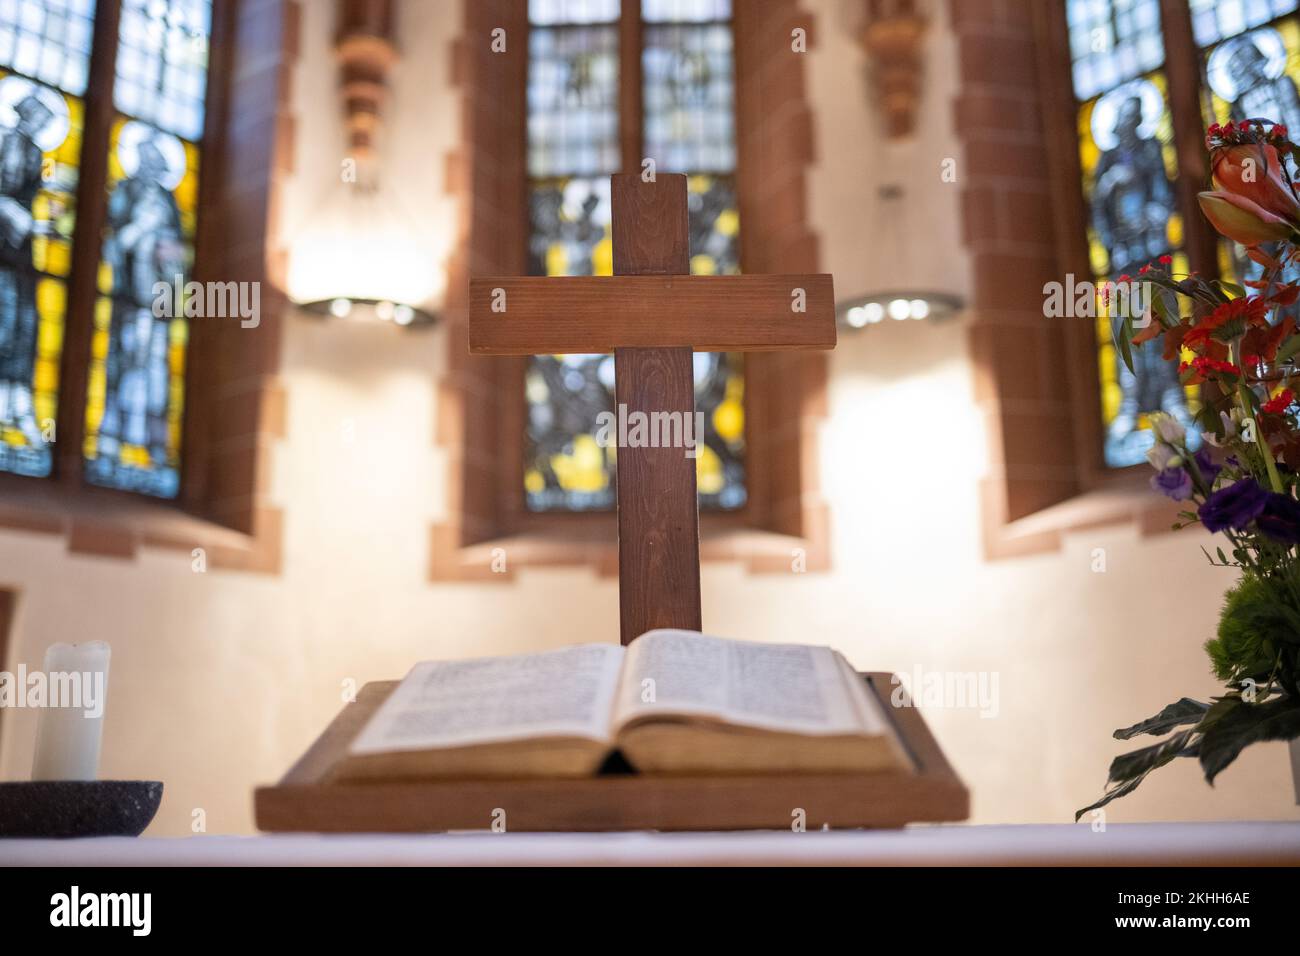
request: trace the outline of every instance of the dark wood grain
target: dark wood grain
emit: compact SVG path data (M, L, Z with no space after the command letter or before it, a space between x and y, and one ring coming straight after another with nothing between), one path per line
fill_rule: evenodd
M915 822L956 822L969 816L969 793L946 760L916 707L892 707L893 676L885 672L862 675L895 727L915 766L914 770L840 774L679 776L628 774L576 779L464 780L331 784L328 775L367 720L397 685L396 681L367 684L278 785L258 788L255 793L256 826L267 832L424 832L489 829L499 808L509 831L562 831L790 829L795 809L805 811L807 829L860 827L894 828Z
M832 349L836 342L833 280L829 275L696 276L651 274L607 277L488 277L471 279L470 351L475 354L500 355L601 352L623 347L691 346L697 351L769 351ZM495 289L504 290L505 312L491 311ZM804 289L806 312L793 312L794 292ZM616 263L621 255L616 241L614 255Z
M698 505L696 491L696 460L682 447L620 447L617 453L617 484L621 642L625 645L647 631L660 627L700 630L702 626L699 569ZM668 174L648 183L632 173L612 178L614 269L617 276L669 276L689 273L689 241L685 176ZM691 342L688 338L677 348L615 348L616 398L620 415L672 413L693 424L695 408ZM653 317L647 317L648 326L657 324Z

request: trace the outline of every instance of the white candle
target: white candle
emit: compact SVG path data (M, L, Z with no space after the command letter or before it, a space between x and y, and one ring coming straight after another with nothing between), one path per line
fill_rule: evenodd
M48 648L45 659L46 700L38 719L32 780L93 780L97 777L110 655L110 647L105 641L79 644L56 643Z

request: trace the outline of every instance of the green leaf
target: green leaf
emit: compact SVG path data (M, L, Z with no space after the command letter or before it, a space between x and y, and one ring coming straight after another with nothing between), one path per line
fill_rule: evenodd
M1104 806L1116 799L1132 792L1138 787L1145 778L1146 772L1138 776L1126 781L1106 792L1101 799L1086 807L1075 812L1075 823L1086 813Z
M1233 762L1245 747L1255 743L1276 740L1290 740L1300 736L1300 701L1290 696L1284 696L1261 704L1252 704L1238 701L1206 730L1200 746L1199 760L1207 782L1212 784L1217 775Z
M1153 314L1157 317L1163 327L1168 329L1177 325L1181 320L1177 305L1177 296L1165 289L1158 289L1151 302Z
M1246 290L1238 284L1222 280L1217 280L1222 289L1234 298L1241 298L1246 296Z
M1280 363L1288 360L1295 356L1300 350L1300 334L1289 337L1279 348L1276 357L1276 362Z
M1155 716L1127 728L1116 730L1113 735L1117 739L1126 740L1141 734L1161 735L1180 725L1199 722L1211 706L1188 698L1183 698L1167 706Z
M1167 763L1184 753L1191 741L1192 735L1198 732L1196 728L1190 728L1174 735L1159 743L1120 755L1112 761L1108 777L1109 781L1120 782L1142 775Z
M1132 350L1132 327L1129 319L1119 323L1117 344L1123 361L1129 372L1135 374Z

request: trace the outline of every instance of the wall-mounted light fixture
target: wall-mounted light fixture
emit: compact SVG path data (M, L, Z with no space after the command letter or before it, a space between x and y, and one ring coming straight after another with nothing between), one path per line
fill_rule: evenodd
M847 300L837 306L837 318L842 326L852 330L857 330L884 322L917 320L942 321L954 317L962 307L962 301L952 294L935 292L921 292L913 291L884 292Z
M346 319L351 321L372 322L382 324L391 324L405 328L433 325L437 317L427 310L405 304L382 299L352 299L345 296L299 304L299 308L305 312L325 318Z
M394 40L394 0L337 0L337 28L335 42L346 139L340 170L335 173L292 242L289 271L289 296L303 311L317 316L411 328L433 324L436 315L418 305L435 300L441 275L425 229L413 218L395 193L386 189L380 173L379 134L390 72L399 60Z

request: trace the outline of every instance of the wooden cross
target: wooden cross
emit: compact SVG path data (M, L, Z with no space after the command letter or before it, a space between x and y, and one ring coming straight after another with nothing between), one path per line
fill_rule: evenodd
M629 414L681 413L694 423L693 351L758 351L835 348L836 337L833 285L831 275L690 276L686 176L662 173L648 183L638 173L612 176L613 277L488 277L471 279L470 350L472 354L517 355L614 352L617 402ZM696 462L682 447L625 447L617 451L617 496L621 640L624 645L654 627L701 630Z

